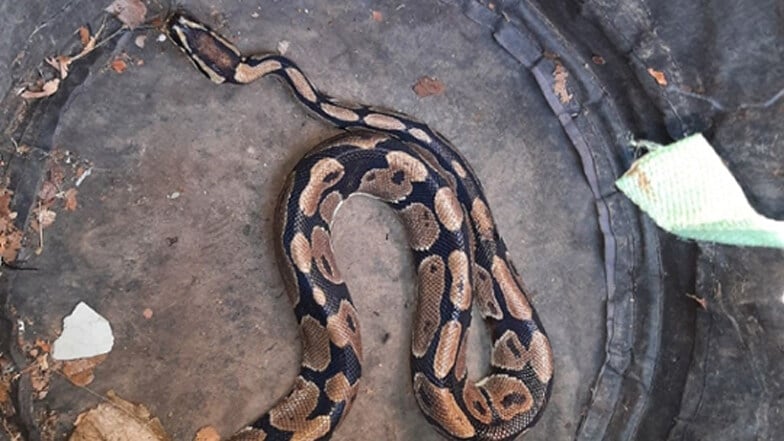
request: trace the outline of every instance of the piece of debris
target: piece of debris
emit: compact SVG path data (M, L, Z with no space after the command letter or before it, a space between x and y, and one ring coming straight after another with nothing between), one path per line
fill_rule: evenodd
M142 441L171 441L172 439L163 427L159 419L151 415L150 411L143 405L130 402L119 397L112 391L107 392L108 402L102 403L91 409L82 413L77 417L74 430L69 438L69 441L123 441L127 440Z
M558 97L561 103L567 103L571 101L574 95L568 92L567 81L569 75L568 71L563 64L557 62L553 74L554 82L553 91Z
M147 11L146 5L140 0L116 0L104 10L116 16L116 18L122 22L124 26L130 29L134 29L144 22Z
M64 207L66 211L71 211L71 212L76 210L78 206L78 202L76 197L79 191L75 188L70 188L64 192L64 196L63 197L65 202Z
M175 191L166 195L167 199L173 200L178 199L181 195L182 194L178 191Z
M378 22L382 22L383 20L383 16L381 12L376 10L373 10L371 14L373 21Z
M259 13L254 11L251 15L252 18L257 18L259 17Z
M150 308L145 308L143 311L143 317L148 320L152 318L154 313L153 314L153 310Z
M76 186L74 187L78 187L83 183L84 179L91 175L92 171L92 167L88 167L90 168L84 169L82 167L81 171L77 170L77 178L74 184Z
M120 57L116 57L118 58L113 59L110 65L113 71L119 74L123 73L127 68L127 64L125 60Z
M62 374L73 384L77 386L88 386L94 379L94 371L95 367L104 362L108 356L104 354L98 356L67 361L63 362L61 370Z
M592 58L591 57L593 63L599 65L603 65L607 62L606 61L602 56L598 55L593 55Z
M664 73L665 72L655 70L652 68L648 68L647 71L651 77L653 77L657 83L661 86L665 86L669 83L668 82Z
M278 42L277 46L277 50L280 55L285 55L289 48L290 44L290 42L286 40L282 40Z
M160 34L159 34L156 40L157 42L161 43L166 41L167 39L166 35L162 33Z
M220 435L214 427L210 426L205 426L198 430L195 436L193 441L220 441Z
M49 353L43 352L44 353L37 354L32 364L24 369L29 372L31 385L35 394L35 398L39 400L45 398L48 392L50 382L52 373L49 364Z
M47 97L52 95L58 91L60 83L60 78L55 78L45 82L39 91L32 91L28 89L21 93L21 97L25 99L37 99Z
M424 97L443 94L445 90L445 85L439 79L428 76L422 76L416 83L413 87L413 89L417 96Z
M13 192L5 188L0 188L0 256L3 262L14 262L18 253L21 248L21 244L23 237L23 233L15 226L14 221L17 217L17 212L11 210L10 205Z
M707 307L707 300L696 295L687 292L686 296L696 301L701 308L701 309L705 310L709 309Z
M147 36L145 35L138 35L134 40L135 45L140 48L144 48L145 46Z
M110 352L113 346L114 340L110 324L106 319L83 302L80 302L74 309L72 313L63 319L63 330L60 336L54 341L52 355L55 360L71 360L92 357Z

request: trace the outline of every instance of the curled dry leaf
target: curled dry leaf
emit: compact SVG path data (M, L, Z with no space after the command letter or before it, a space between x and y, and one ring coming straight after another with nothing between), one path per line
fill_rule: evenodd
M72 383L77 386L88 386L94 379L94 368L105 361L108 355L104 354L93 357L66 361L63 362L61 370L64 376Z
M663 71L658 71L652 68L648 68L647 71L650 76L653 77L656 82L661 86L665 86L669 83L668 82L665 75Z
M94 408L82 413L77 418L74 429L68 441L110 441L123 440L146 441L172 441L170 437L163 427L159 419L152 416L149 410L144 405L132 403L117 396L113 391L108 391L108 401L100 404Z
M52 95L58 91L60 83L60 78L54 78L44 83L40 91L36 91L26 90L20 96L25 99L37 99L47 97Z
M146 5L140 0L115 0L108 8L107 6L106 11L114 15L129 29L134 29L144 22L147 11Z
M420 97L425 97L435 95L439 95L445 92L445 85L439 79L427 76L422 76L416 83L413 87L414 92Z
M83 47L88 45L90 41L91 34L90 31L87 26L81 26L78 30L79 35L81 43Z
M220 435L214 427L210 426L205 426L200 429L196 434L193 441L220 441Z

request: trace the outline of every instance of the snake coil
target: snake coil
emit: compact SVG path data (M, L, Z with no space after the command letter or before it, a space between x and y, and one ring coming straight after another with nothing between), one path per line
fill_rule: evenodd
M184 51L195 67L216 83L246 84L270 74L284 80L300 103L333 126L352 130L318 145L297 164L283 187L276 222L276 245L281 268L301 331L303 346L301 370L291 391L256 421L231 437L231 441L304 441L329 439L354 402L361 371L362 349L357 313L335 260L330 238L334 215L346 198L359 193L383 200L397 212L406 227L418 274L418 302L412 330L411 366L415 396L427 420L449 439L498 441L514 439L537 421L550 395L553 376L553 359L549 341L500 237L478 179L466 160L443 136L412 117L367 106L341 102L318 91L292 61L280 55L242 55L235 46L207 26L181 13L175 13L165 23L170 39ZM476 306L492 333L491 373L477 382L467 381L466 354L472 303Z

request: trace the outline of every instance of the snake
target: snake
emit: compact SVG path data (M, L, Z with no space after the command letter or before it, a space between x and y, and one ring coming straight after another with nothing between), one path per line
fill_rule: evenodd
M349 411L357 395L363 356L359 317L332 250L331 233L337 211L350 196L365 195L385 202L401 219L416 268L416 309L412 324L410 365L414 396L424 416L447 440L505 441L515 439L538 421L553 389L554 361L550 342L496 226L480 181L462 154L440 133L410 116L385 109L339 100L318 90L292 60L276 53L244 55L226 38L183 11L176 11L165 21L164 30L172 42L181 49L196 68L215 83L247 84L271 75L287 85L297 101L315 115L344 132L321 143L304 155L286 178L277 207L274 230L277 261L297 319L302 343L301 367L290 391L255 421L228 438L232 441L306 441L330 439ZM466 364L468 346L467 339L473 307L478 310L492 337L489 373L477 381L469 379Z

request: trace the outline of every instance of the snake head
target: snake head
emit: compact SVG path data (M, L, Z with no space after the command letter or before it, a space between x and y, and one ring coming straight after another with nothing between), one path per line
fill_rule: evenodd
M234 75L237 67L242 61L242 56L236 47L230 42L205 25L181 12L174 12L166 22L165 29L169 39L185 53L197 69L215 83L234 82Z

